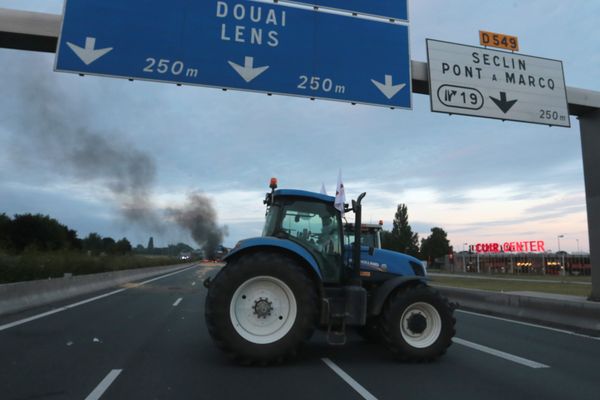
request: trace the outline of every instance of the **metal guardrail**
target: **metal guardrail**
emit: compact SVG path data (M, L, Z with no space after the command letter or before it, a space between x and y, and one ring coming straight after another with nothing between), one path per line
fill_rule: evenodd
M473 289L456 288L436 285L435 287L452 302L458 303L460 309L474 311L504 317L512 318L556 327L593 335L600 336L600 304L583 299L577 300L572 300L559 296L555 298L496 292Z
M51 279L4 284L0 285L0 315L14 313L83 295L103 290L127 283L190 267L195 263L156 267L142 268L109 272Z

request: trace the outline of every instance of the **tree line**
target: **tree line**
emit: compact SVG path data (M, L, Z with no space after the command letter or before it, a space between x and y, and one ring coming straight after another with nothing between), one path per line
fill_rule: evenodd
M155 247L153 237L150 237L147 246L145 247L139 244L134 248L134 252L137 254L154 255L173 256L177 256L183 253L197 254L195 249L188 245L184 243L180 242L176 244L170 244L166 247Z
M447 233L441 227L435 227L431 228L431 233L428 237L422 238L419 242L419 235L413 231L408 219L408 210L406 204L398 204L393 223L393 227L391 231L383 230L381 234L382 248L408 254L418 258L426 260L431 263L434 263L436 259L452 253L453 249L447 237Z
M55 219L46 215L36 214L17 214L12 218L3 213L0 217L0 249L10 254L18 255L27 251L48 252L64 250L77 251L84 251L94 255L103 254L116 254L121 255L131 253L132 247L129 241L125 238L118 240L108 237L103 237L96 233L90 233L87 237L82 239L78 238L76 231L62 224Z

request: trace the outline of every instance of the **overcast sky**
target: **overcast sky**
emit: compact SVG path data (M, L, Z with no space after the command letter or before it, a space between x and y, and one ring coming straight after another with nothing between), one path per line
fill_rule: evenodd
M589 250L578 120L571 118L571 129L432 113L428 96L413 94L413 111L249 93L85 76L53 72L54 54L0 49L0 214L45 213L77 230L81 238L92 232L145 244L152 234L157 246L181 240L192 243L188 235L174 228L152 233L152 227L124 220L116 185L105 168L78 167L88 160L62 160L61 148L69 148L78 137L92 137L119 157L121 151L148 167L144 192L154 204L166 208L183 204L190 193L200 192L211 198L220 224L229 227L225 243L230 246L243 238L261 234L264 213L263 199L271 176L277 176L281 187L319 191L323 182L330 194L334 193L338 170L342 170L348 200L366 190L363 215L366 220L383 220L389 230L398 203L407 203L411 227L424 238L435 225L444 228L457 251L465 244L545 239L547 249L557 250L557 236L562 234L561 248L568 251ZM477 46L479 29L518 35L522 54L563 60L567 86L600 90L600 2L593 0L529 0L500 2L488 0L410 0L410 46L413 60L426 61L426 37ZM0 7L61 14L62 0L0 0Z

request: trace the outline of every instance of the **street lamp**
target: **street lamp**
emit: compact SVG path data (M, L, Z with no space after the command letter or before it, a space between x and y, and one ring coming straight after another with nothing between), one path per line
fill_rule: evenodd
M577 250L578 254L580 251L579 244L579 240L578 238L574 239L576 240L577 246Z
M467 270L465 258L465 246L466 246L469 244L465 242L466 243L463 243L462 262L463 260L463 272L467 272Z
M558 249L559 253L561 251L560 244L560 238L564 238L564 235L562 234L560 235L558 235L557 238L558 245Z

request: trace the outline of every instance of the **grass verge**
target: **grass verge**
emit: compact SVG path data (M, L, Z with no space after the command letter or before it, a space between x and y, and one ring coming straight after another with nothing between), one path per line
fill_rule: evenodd
M455 277L439 276L430 276L432 284L462 288L486 290L500 292L514 292L527 291L568 295L587 297L591 294L591 285L578 283L582 281L585 282L585 278L571 279L564 279L565 277L537 277L533 279L530 277L519 277L514 279L506 278L489 278L481 277L473 278L461 277L460 275Z

